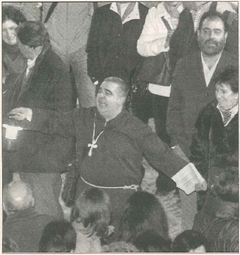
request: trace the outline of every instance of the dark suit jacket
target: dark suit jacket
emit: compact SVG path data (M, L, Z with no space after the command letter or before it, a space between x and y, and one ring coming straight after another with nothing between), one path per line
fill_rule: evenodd
M44 48L42 53L37 58L35 65L30 71L28 79L26 81L26 70L21 74L12 88L7 92L8 94L5 99L7 101L5 113L9 112L12 108L20 107L35 108L56 111L68 111L74 108L73 93L70 82L69 76L63 62L57 54L53 52L50 46ZM51 136L33 131L20 131L16 143L18 149L14 152L4 154L4 163L6 159L8 167L11 171L44 172L60 172L65 169L67 162L66 162L72 153L73 146L73 142L72 138L68 139L55 135Z
M201 109L215 98L215 86L214 79L221 70L228 66L238 66L238 59L234 56L224 51L223 51L222 55L211 80L208 86L206 86L200 52L195 53L180 60L177 65L173 78L172 87L169 101L167 117L167 130L171 138L171 144L174 145L179 144L180 146L189 157L190 152L189 148L194 130L194 125Z
M140 19L131 20L123 24L119 15L110 9L110 4L101 7L96 10L93 16L92 22L87 45L88 63L88 73L93 82L97 80L101 81L107 76L118 76L118 73L124 69L125 73L129 74L137 65L141 59L141 57L137 52L137 41L141 34L148 10L148 8L139 3L139 7Z

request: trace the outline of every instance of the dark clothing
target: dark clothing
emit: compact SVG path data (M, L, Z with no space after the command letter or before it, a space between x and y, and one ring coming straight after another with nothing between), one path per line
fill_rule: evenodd
M231 164L238 166L238 148L239 144L238 139L238 114L236 114L226 127L224 127L221 115L217 107L217 101L215 100L210 103L203 109L199 115L195 125L195 130L191 146L191 155L190 159L195 165L198 170L203 176L212 168L218 164L223 165L225 158L231 158Z
M81 176L88 182L98 186L111 187L115 187L135 185L140 185L143 178L143 174L141 168L143 156L145 156L151 165L159 171L163 171L167 176L171 177L186 165L186 162L174 154L170 148L158 138L156 134L145 124L128 112L124 110L116 117L106 123L105 119L101 116L95 108L77 109L71 112L63 114L55 112L48 112L36 109L33 110L33 118L31 123L23 122L22 125L30 125L28 129L34 129L51 134L56 133L60 134L66 137L71 136L76 136L76 155ZM125 206L125 202L134 190L128 189L104 189L110 194L112 206L112 220L120 217L120 212L113 208L121 208L121 212ZM92 142L92 138L94 126L94 121L96 125L95 139L103 131L97 141L97 148L92 149L92 156L88 156L89 148L88 144ZM87 185L80 179L78 189L78 194L84 190ZM116 196L115 193L119 194L120 201Z
M35 210L39 213L59 216L59 218L63 218L63 212L58 200L61 188L61 180L60 173L66 170L68 161L74 156L74 142L73 138L68 138L62 137L56 134L52 136L34 131L24 130L19 132L16 142L16 150L12 152L4 151L3 158L3 176L8 175L7 181L11 181L12 173L17 172L24 173L24 180L29 183L34 191L35 200ZM74 108L73 97L73 92L70 83L69 76L64 66L63 62L57 54L52 51L50 45L46 45L43 49L41 54L37 58L34 66L31 68L27 77L25 71L19 76L11 90L9 90L6 99L8 104L5 113L17 107L25 107L42 109L56 111L68 111ZM45 188L46 185L51 185L47 188Z
M6 42L2 41L2 73L3 77L5 77L10 74L18 74L22 73L25 69L27 65L27 60L22 54L17 44L13 45L8 45Z
M137 41L141 34L148 10L145 6L139 3L139 7L140 19L131 20L123 24L122 23L120 15L110 9L110 4L101 7L96 10L93 16L92 22L87 45L88 61L88 74L94 83L97 79L100 83L106 76L116 76L124 70L129 76L131 72L137 65L141 59L141 57L137 52Z
M179 14L179 21L178 25L171 38L169 46L170 48L169 52L171 71L173 73L175 69L177 62L182 58L194 53L195 52L199 51L197 35L197 32L194 31L193 19L190 11L186 8ZM226 51L236 56L238 55L238 25L237 18L237 14L231 13L228 11L223 12L223 17L227 23L229 27L228 36L226 41L225 50ZM211 11L215 11L217 4L215 4L215 10L210 7Z
M35 66L31 69L27 78L25 70L18 78L15 84L6 97L8 104L5 114L14 108L19 107L24 107L44 109L56 111L67 111L73 109L74 105L72 99L73 95L71 86L69 81L69 77L64 68L63 63L59 56L50 49L52 48L48 48L39 55L36 61ZM62 172L65 168L67 159L72 152L73 145L73 141L56 135L50 136L39 132L29 131L20 131L17 140L17 150L13 153L7 153L6 157L9 157L9 168L14 172ZM3 118L7 116L4 114Z
M186 155L189 156L190 152L190 145L192 140L192 136L194 132L194 125L197 119L200 110L215 98L215 87L214 78L225 68L229 66L238 66L238 59L234 56L224 51L223 51L214 73L210 82L207 87L205 81L200 51L184 58L179 61L174 74L168 107L167 120L167 130L171 138L172 147L178 143Z
M37 214L32 208L22 211L15 212L14 214L10 214L7 218L3 226L3 237L7 237L13 240L17 245L19 249L19 252L39 252L39 242L45 227L50 221L54 220L54 218L50 216L41 214Z

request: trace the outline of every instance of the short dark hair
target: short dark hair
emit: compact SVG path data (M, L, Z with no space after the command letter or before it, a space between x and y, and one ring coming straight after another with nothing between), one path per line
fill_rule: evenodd
M123 97L127 97L129 90L129 88L126 82L122 79L121 78L112 76L113 77L109 77L105 78L103 82L106 81L106 82L110 82L118 84L121 92L121 94Z
M233 66L230 66L224 69L214 78L214 82L215 84L219 84L223 83L230 86L232 91L235 93L238 93L239 79L239 73L238 68Z
M58 221L53 221L47 224L45 228L44 229L42 236L39 243L39 251L42 252L69 252L76 249L76 232L72 225L68 222L65 220L56 220Z
M137 247L137 249L143 252L166 252L171 251L171 241L169 240L164 239L162 236L158 235L155 231L151 230L147 230L139 234L133 244Z
M206 240L204 236L200 233L194 230L185 230L185 231L178 235L173 242L172 247L172 251L181 252L188 252L193 249L195 249L201 246L207 247L206 246Z
M89 188L81 193L77 199L72 209L71 214L71 221L82 222L85 228L89 228L93 233L95 232L97 236L104 238L108 233L108 227L110 220L110 199L107 193L101 189L95 188Z
M167 219L163 208L161 204L156 197L152 194L145 191L137 191L128 198L127 204L120 223L119 239L128 242L133 242L139 234L146 230L152 230L167 239L168 239L168 228Z
M11 20L18 25L19 25L24 22L26 21L26 19L22 12L19 10L13 7L14 6L6 5L8 6L3 6L2 13L2 23L3 23L8 20Z
M227 31L228 33L229 26L228 28L228 24L225 19L224 19L222 14L216 11L211 11L204 13L201 18L200 20L198 29L201 30L202 28L203 22L207 19L212 20L221 19L224 25L225 34Z
M50 38L47 30L43 24L39 21L26 21L17 28L17 34L19 39L22 44L27 45L32 48L35 48L39 46L44 46L46 42L50 43Z

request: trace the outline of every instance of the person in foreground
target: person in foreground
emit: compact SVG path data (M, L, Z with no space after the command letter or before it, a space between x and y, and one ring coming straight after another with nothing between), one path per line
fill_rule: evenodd
M3 192L3 208L7 214L7 218L3 226L3 238L9 238L12 242L16 244L17 250L19 252L38 252L38 247L39 243L44 227L51 221L55 219L53 216L41 214L37 213L33 208L34 204L34 199L33 192L30 186L26 183L21 181L19 174L15 174L13 181L4 187Z
M185 230L185 231L178 235L175 239L172 244L172 251L175 252L180 252L199 253L205 253L206 251L206 246L207 242L205 238L204 238L202 234L194 230Z
M112 220L111 225L115 225L115 233L125 206L127 200L133 193L139 189L143 178L141 167L143 155L157 171L162 171L171 178L181 177L183 172L188 170L193 171L194 165L188 163L173 152L165 143L161 141L148 125L142 122L124 109L124 104L126 100L128 92L128 88L125 82L121 78L115 77L109 77L104 79L100 87L96 97L96 107L88 108L76 109L67 113L26 108L22 107L13 109L9 114L10 118L20 121L20 125L25 129L38 131L50 134L59 134L65 137L76 136L76 149L77 165L81 174L78 183L77 196L88 187L97 187L106 191L110 197L112 213ZM196 177L195 181L201 186L205 180L201 181Z

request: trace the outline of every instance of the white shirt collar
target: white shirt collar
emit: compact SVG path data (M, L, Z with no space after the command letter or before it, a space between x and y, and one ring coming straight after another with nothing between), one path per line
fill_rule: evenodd
M214 73L220 59L222 55L222 51L219 55L219 57L214 65L211 69L210 71L209 69L205 61L204 60L202 51L201 53L201 62L202 60L203 70L206 84L207 88L209 84L213 75L213 73Z
M133 10L123 22L123 24L131 20L138 19L140 19L139 7L139 3L137 2L136 2ZM110 7L110 11L111 10L118 14L119 15L120 15L118 11L118 10L116 2L113 2Z

